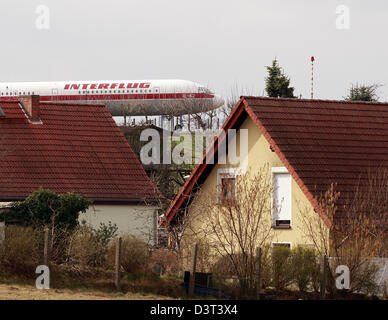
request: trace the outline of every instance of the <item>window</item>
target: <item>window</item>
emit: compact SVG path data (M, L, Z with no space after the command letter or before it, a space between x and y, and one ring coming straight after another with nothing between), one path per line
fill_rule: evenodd
M282 167L272 167L272 186L273 190L272 203L272 215L273 227L278 228L290 228L291 224L291 176L288 172L286 168Z
M220 204L224 205L233 204L236 200L236 174L235 169L219 169L217 174L218 194L218 199Z
M272 248L277 247L283 247L291 249L292 247L292 243L290 242L272 242Z

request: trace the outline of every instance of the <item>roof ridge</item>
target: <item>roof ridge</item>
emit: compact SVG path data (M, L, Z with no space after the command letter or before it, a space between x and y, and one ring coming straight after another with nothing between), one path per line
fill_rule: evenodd
M357 104L376 105L384 105L388 106L388 102L384 102L358 101L338 100L328 99L313 99L291 98L285 98L281 97L277 98L276 97L254 96L246 96L242 95L239 99L253 99L262 100L283 101L290 101L295 102L299 101L306 102L316 102L320 103L324 102L331 103L352 104Z

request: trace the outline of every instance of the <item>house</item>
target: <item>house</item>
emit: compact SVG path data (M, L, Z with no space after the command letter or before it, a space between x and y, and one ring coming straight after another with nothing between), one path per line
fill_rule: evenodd
M242 97L224 124L222 133L233 129L237 130L237 140L243 129L248 131L247 154L240 161L239 165L223 164L205 160L219 157L219 143L224 137L221 133L204 154L203 162L197 165L166 213L162 226L172 223L186 210L190 213L195 211L205 216L209 209L205 206L196 206L204 195L221 187L221 194L228 195L233 190L233 184L242 164L247 165L254 172L267 166L273 190L272 195L268 201L272 201L272 245L285 245L291 247L298 245L312 245L311 241L305 237L302 231L301 207L307 207L312 219L319 216L328 228L332 222L320 206L317 199L334 185L339 194L337 202L339 208L352 198L361 178L369 169L388 168L388 103L380 103L336 101L254 97ZM283 203L280 208L275 208L280 199ZM253 215L256 208L252 208Z
M91 200L93 204L85 214L80 214L80 220L84 220L97 228L101 222L106 223L110 221L117 224L119 232L136 234L154 242L156 235L158 200L160 196L137 158L105 106L95 105L56 103L44 103L39 101L39 96L22 96L16 102L0 101L0 202L22 201L40 187L59 193L76 192Z

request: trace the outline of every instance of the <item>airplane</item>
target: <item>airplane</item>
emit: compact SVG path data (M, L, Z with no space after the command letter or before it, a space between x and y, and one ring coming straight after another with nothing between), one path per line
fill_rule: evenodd
M99 104L105 104L112 116L143 116L162 115L177 116L209 111L217 108L223 105L223 99L205 86L191 81L175 80L138 80L82 81L40 82L26 82L0 83L0 99L4 101L16 101L20 95L39 95L41 101L47 102Z

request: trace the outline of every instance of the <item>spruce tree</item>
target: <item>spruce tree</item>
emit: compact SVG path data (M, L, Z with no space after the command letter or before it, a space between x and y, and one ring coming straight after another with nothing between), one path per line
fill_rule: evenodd
M378 88L382 86L381 84L375 84L377 83L370 85L360 85L358 84L354 85L352 84L350 89L349 90L348 96L345 97L345 100L350 101L369 101L374 102L379 100L379 97L377 93Z
M266 91L268 96L271 97L295 98L294 93L294 87L290 87L290 81L289 77L284 74L281 67L279 65L276 58L272 62L272 66L266 66L268 74L265 80L266 84Z

